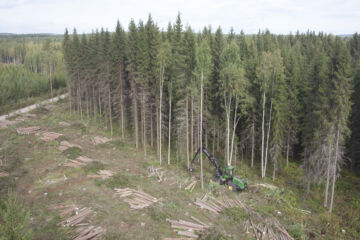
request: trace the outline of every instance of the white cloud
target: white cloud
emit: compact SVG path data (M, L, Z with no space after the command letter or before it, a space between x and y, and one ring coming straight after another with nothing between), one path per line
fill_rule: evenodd
M323 31L336 34L349 33L360 31L358 23L360 22L360 2L356 0L266 0L157 0L150 1L146 0L63 0L0 0L0 32L30 33L39 32L63 33L65 27L70 28L76 27L79 32L90 32L94 29L103 27L113 30L118 19L126 28L131 18L137 21L141 18L145 21L150 12L154 20L158 23L160 28L166 28L169 21L174 22L178 11L180 11L184 25L190 24L197 31L210 24L214 30L220 25L226 33L232 25L237 33L242 29L247 33L255 33L260 29L267 28L274 33L287 33L299 30L304 32L308 30Z

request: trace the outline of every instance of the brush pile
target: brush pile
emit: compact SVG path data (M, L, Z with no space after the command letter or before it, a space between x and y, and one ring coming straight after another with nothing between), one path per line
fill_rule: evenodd
M175 229L175 230L179 235L188 237L195 238L195 239L199 237L197 234L198 233L204 232L205 230L209 228L209 226L207 225L181 220L178 221L174 220L167 219L165 220L171 224L171 228Z
M0 177L8 177L9 175L9 173L5 172L0 170Z
M42 129L38 126L33 126L31 127L21 127L16 129L17 133L20 135L28 135L37 133Z
M144 192L128 188L120 189L122 188L116 188L114 189L116 193L117 194L121 195L119 196L125 198L124 201L130 204L131 209L141 209L149 206L159 201L158 200L158 199Z
M59 147L57 148L61 151L64 151L68 149L69 148L73 147L77 147L81 149L82 148L78 145L72 144L67 141L61 141Z
M92 141L94 145L103 144L107 142L111 141L111 139L104 137L99 136L95 136L92 140Z
M7 126L16 124L17 123L19 122L17 121L12 121L8 120L4 119L6 120L0 121L0 129L4 129L8 127Z
M113 176L114 174L115 176L115 173L109 170L99 170L97 174L95 175L88 175L89 178L100 178L105 179Z
M294 240L286 230L275 217L272 217L263 219L259 219L259 216L252 215L244 224L244 230L248 234L250 233L248 228L252 228L254 235L257 240L263 239L276 240ZM252 219L258 218L258 222L256 225L256 222Z
M294 240L286 230L275 217L267 218L262 217L261 215L253 210L242 202L239 197L231 198L226 195L223 195L221 200L207 195L206 195L201 199L197 198L194 204L201 208L201 209L205 209L217 215L223 210L227 208L231 208L238 207L244 210L244 213L248 215L249 219L245 221L244 226L244 230L246 233L250 233L249 229L252 228L254 236L257 240L263 239L276 240Z
M157 177L159 182L161 182L165 180L164 175L165 171L160 167L158 168L154 168L153 166L149 166L151 167L148 167L148 171L149 173L148 177L156 176Z
M79 156L79 157L75 159L77 160L68 159L68 160L69 161L62 166L69 167L76 167L74 168L84 166L88 163L93 161L93 160L87 157L83 156Z
M41 140L43 140L49 142L54 140L60 137L61 136L62 136L64 135L59 133L53 132L43 132L42 135Z
M62 121L58 123L60 124L58 125L65 127L69 127L70 125L71 124L63 121Z

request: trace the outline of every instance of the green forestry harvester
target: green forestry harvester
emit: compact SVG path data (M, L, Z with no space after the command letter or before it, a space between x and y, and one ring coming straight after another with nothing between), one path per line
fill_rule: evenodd
M235 191L242 191L248 188L245 180L241 179L238 177L234 176L234 167L232 166L227 166L223 171L219 165L218 160L204 147L201 149L200 147L197 151L191 162L191 163L189 171L193 172L193 164L197 156L202 152L205 154L213 166L215 167L216 171L213 176L211 180L211 181L216 182L217 182L221 185L227 185L230 190Z

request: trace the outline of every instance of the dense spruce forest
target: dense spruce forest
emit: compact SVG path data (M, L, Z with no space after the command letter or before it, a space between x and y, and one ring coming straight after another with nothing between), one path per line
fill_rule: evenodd
M45 95L48 96L53 95L52 90L62 89L66 86L64 65L61 40L63 36L49 35L11 35L5 34L0 36L0 114L29 103L29 99Z
M156 149L160 162L189 167L189 162L198 147L204 146L229 165L236 165L236 158L258 170L260 176L274 179L290 161L300 162L304 173L303 186L308 194L315 183L324 186L324 206L332 210L336 180L344 166L359 173L360 161L360 94L360 36L356 34L349 38L343 38L329 34L311 32L282 35L271 34L268 30L252 35L234 32L224 33L219 26L214 33L210 26L197 33L189 26L184 26L179 14L174 24L169 23L167 30L160 29L150 16L146 22L131 20L127 30L118 22L114 33L101 29L89 35L80 35L74 30L71 36L66 29L63 41L64 58L67 69L70 112L78 112L82 118L104 119L111 134L120 134L124 140L131 141L146 155L149 148Z

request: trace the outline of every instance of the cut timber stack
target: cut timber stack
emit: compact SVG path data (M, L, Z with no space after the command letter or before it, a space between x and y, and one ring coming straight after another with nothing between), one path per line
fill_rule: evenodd
M94 239L94 238L102 235L105 233L105 229L101 228L103 227L87 226L83 226L85 227L81 227L76 230L76 235L71 239L76 240L83 240Z
M86 217L87 217L94 212L93 211L91 208L83 207L85 208L82 208L77 211L75 211L75 215L72 216L66 219L60 223L62 226L67 227L74 226L78 224L79 224L84 221Z
M52 132L46 132L42 133L42 135L41 140L48 141L46 142L52 141L60 137L61 136L63 136L63 134Z
M82 148L78 145L72 144L67 141L61 141L59 147L57 148L61 151L64 151L68 149L68 148L75 147Z
M128 188L121 189L119 188L114 188L115 192L121 196L126 198L124 201L130 204L131 209L141 209L149 206L158 201L159 200L146 193L132 189Z
M97 136L95 136L92 140L94 145L103 144L110 141L112 140L105 137Z
M57 206L52 209L64 209L58 214L63 218L69 215L72 215L60 223L62 227L66 228L67 227L74 227L75 229L68 232L71 236L71 240L88 240L97 238L105 233L105 229L99 226L97 227L88 224L85 220L89 215L93 213L93 209L85 207L79 210L79 209L72 205L70 206Z
M200 233L206 230L210 226L201 224L182 220L180 220L178 221L174 220L167 219L165 220L171 224L171 228L175 229L175 230L179 235L194 238L198 238L198 235L195 233Z
M34 126L30 127L25 127L17 128L16 130L19 135L27 135L36 133L40 131L42 129L38 126Z

